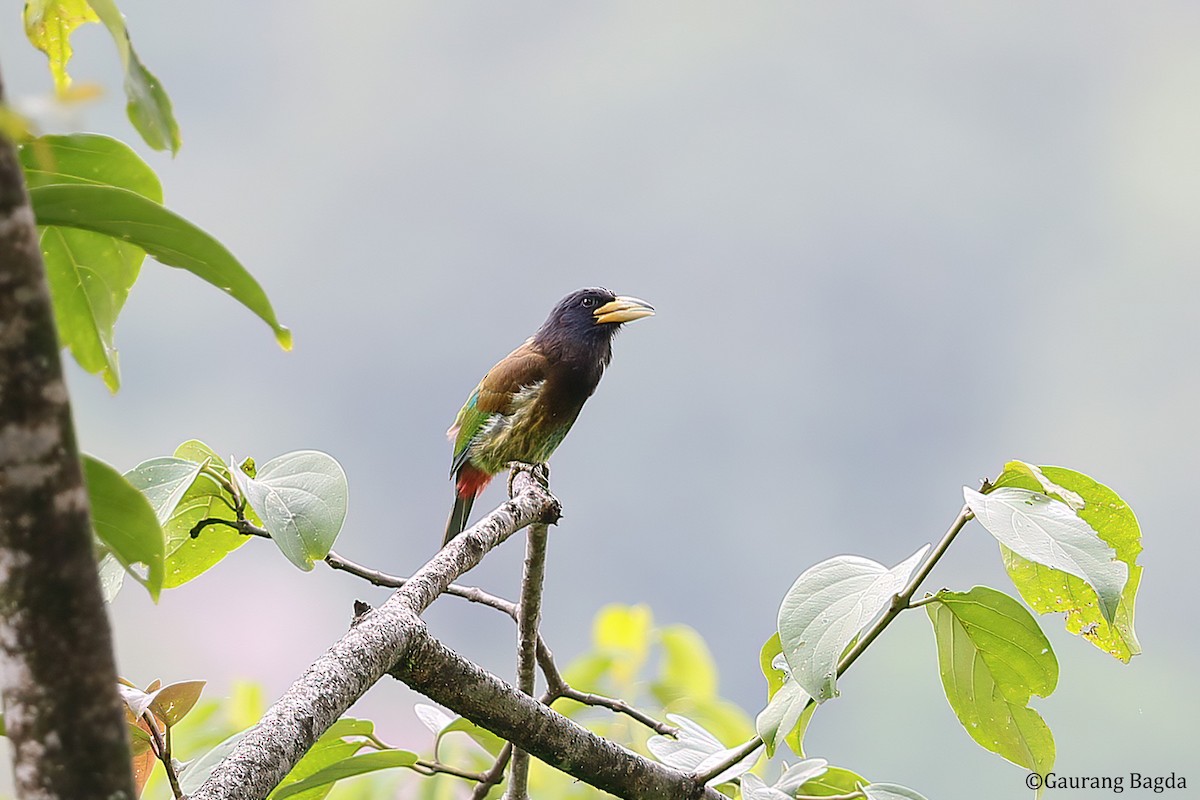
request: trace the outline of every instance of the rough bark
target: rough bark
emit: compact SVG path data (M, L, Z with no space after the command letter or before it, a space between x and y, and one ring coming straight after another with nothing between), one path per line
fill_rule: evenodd
M390 673L417 691L505 739L544 762L606 792L628 800L726 800L717 790L705 787L696 777L643 757L594 734L448 649L428 633L420 620L412 619L413 642L405 658Z
M477 565L486 553L531 522L555 522L558 517L558 502L528 469L521 469L513 479L514 497L467 531L452 540L376 610L358 619L349 632L326 652L285 693L217 768L190 800L261 800L290 771L317 738L396 663L406 657L423 626L418 616L460 575Z
M516 682L517 689L527 695L534 696L536 677L539 629L548 540L548 531L545 525L531 525L527 532L527 542L518 619L518 650ZM515 748L511 755L510 776L504 800L528 800L529 752Z
M12 743L16 791L22 799L134 798L126 727L116 686L111 637L93 553L89 508L62 374L56 330L32 213L15 150L10 142L0 139L0 669L7 734Z

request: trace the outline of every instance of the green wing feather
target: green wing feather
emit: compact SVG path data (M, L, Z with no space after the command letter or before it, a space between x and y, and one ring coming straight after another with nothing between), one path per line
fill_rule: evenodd
M454 476L467 459L471 442L492 414L479 408L478 403L480 391L478 386L457 414L454 424L448 432L453 439L454 445L452 464L450 474Z
M548 366L546 356L538 351L531 340L527 341L495 365L482 379L459 412L448 434L455 444L451 472L452 477L468 459L472 444L490 419L497 415L508 416L514 413L514 399L522 388L537 384L546 378ZM518 453L504 460L522 457ZM492 472L499 471L500 467L493 467Z

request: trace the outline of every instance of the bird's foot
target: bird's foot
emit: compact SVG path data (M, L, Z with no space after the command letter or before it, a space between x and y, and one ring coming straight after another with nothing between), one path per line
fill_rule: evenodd
M534 478L545 488L549 489L549 481L550 469L547 463L530 464L525 462L513 461L508 464L510 471L508 476L507 487L509 496L512 497L514 493L513 482L517 471L521 469L525 469L529 470Z

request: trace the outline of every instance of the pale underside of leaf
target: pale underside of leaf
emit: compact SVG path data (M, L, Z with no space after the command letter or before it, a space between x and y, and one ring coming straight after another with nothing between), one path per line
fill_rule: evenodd
M1068 506L1041 493L1019 488L1003 487L985 495L964 486L964 496L968 505L984 527L999 541L1022 557L1071 574L1087 582L1097 592L1103 617L1111 623L1128 576L1127 564L1115 559L1116 554L1077 513Z
M815 565L800 576L785 596L778 615L778 626L782 647L793 677L801 687L820 703L836 696L836 668L846 646L874 618L880 613L903 587L929 548L927 544L900 564L890 569L872 560L854 556L840 556Z

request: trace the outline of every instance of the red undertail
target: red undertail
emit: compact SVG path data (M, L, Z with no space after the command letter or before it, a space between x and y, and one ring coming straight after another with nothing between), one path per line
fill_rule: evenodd
M462 466L456 476L455 502L449 518L443 542L443 547L447 544L456 536L464 530L475 498L492 479L492 475L467 463Z

